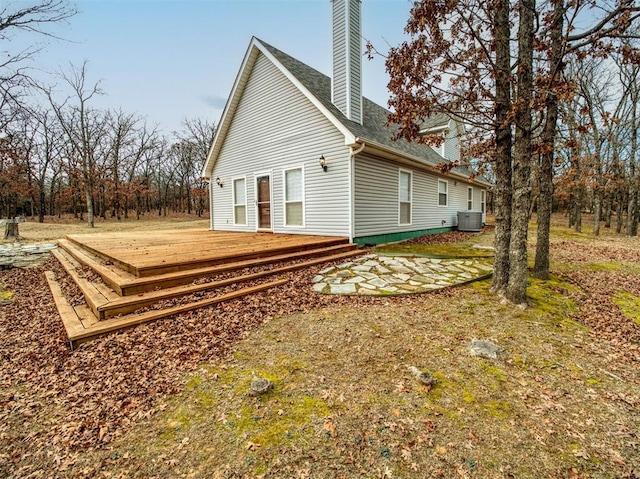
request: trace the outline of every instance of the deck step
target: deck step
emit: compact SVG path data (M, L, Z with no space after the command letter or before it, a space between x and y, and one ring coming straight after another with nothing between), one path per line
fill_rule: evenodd
M53 297L55 304L63 323L67 335L71 344L71 348L74 349L74 344L72 338L79 334L84 333L85 327L73 307L67 300L63 294L60 285L57 281L53 271L45 271L45 276Z
M177 273L169 273L156 276L149 278L139 278L120 285L122 296L128 296L151 291L157 288L164 289L191 283L195 279L238 270L256 266L261 266L272 263L309 257L308 253L295 253L287 255L273 256L270 258L262 258L234 263L230 263L222 265L196 269L189 271L181 271ZM325 248L321 250L313 250L313 255L326 254L316 259L318 261L308 265L309 266L361 254L358 250L354 249L355 245L350 245L349 251L341 251L335 254L329 254L334 252L337 247ZM342 250L346 249L346 244L338 248Z
M112 266L105 266L90 253L68 240L62 239L58 241L58 246L69 254L75 260L84 265L89 267L100 276L107 285L119 295L123 295L119 285L135 279L135 276Z
M254 273L206 283L180 286L132 295L120 297L103 304L97 308L101 317L108 317L131 312L159 301L204 291L208 291L244 282L250 281L288 272L295 271L327 262L346 258L360 253L359 250L335 254L327 257L318 258L308 261Z
M165 309L149 311L138 314L132 314L93 323L86 326L80 320L81 313L77 311L81 307L71 308L64 298L58 284L56 292L53 291L56 287L49 284L55 297L61 298L60 302L64 310L59 309L62 317L63 311L66 316L65 328L73 350L80 343L123 329L136 326L140 324L164 318L242 297L283 285L287 283L288 279L284 279L261 284L231 292L223 295ZM58 299L55 304L58 305Z
M52 253L63 267L72 280L77 284L81 291L89 308L97 318L104 318L104 314L100 314L99 307L111 301L97 289L94 284L85 278L81 277L78 273L76 267L63 251L59 250L52 250Z
M154 320L201 308L207 306L227 301L252 294L286 284L288 280L282 279L238 290L219 296L161 310L155 310L137 314L127 315L117 318L102 321L87 329L85 333L76 335L75 339L82 339L89 336L93 336Z
M261 266L276 262L306 258L320 257L322 262L329 261L358 254L357 245L348 243L299 252L241 261L214 266L158 275L152 277L138 278L113 266L106 266L89 253L68 240L59 240L58 245L81 263L91 268L102 277L103 281L120 296L127 296L134 295L155 290L159 288L164 289L191 283L194 279L239 270L244 268ZM344 253L346 256L336 256Z

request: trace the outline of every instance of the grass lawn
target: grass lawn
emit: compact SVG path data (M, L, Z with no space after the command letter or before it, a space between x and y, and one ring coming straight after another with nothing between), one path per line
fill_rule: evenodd
M82 345L71 354L67 349L41 278L43 269L1 272L0 280L16 297L13 304L0 308L0 327L5 338L0 353L5 358L0 376L0 477L311 478L640 478L640 320L640 240L607 233L598 239L566 229L559 217L553 228L551 281L529 281L530 307L523 309L506 304L490 292L490 279L431 294L380 298L323 297L311 292L311 280L320 268L292 274L290 285L278 291L143 326ZM472 247L491 244L491 230L458 243L391 245L381 250L387 253L447 255L489 251ZM496 361L471 356L468 348L473 338L490 340L504 349ZM246 394L255 376L269 378L274 390L257 397ZM437 381L431 388L418 383L409 369L412 365L430 373ZM22 234L44 239L54 234L29 223L20 226Z
M86 222L68 217L60 218L47 216L44 223L38 223L37 220L29 219L24 223L19 223L19 230L22 241L28 243L38 243L57 240L69 234L98 233L105 233L123 231L131 231L185 229L208 229L210 224L208 217L194 220L195 216L177 215L168 218L151 214L143 217L140 221L133 218L118 220L113 219L105 220L96 217L94 228L88 228Z

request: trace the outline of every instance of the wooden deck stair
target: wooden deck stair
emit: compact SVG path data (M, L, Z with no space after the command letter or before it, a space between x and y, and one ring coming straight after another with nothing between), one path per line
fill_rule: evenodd
M137 277L130 273L123 271L112 265L106 265L97 258L82 248L67 240L60 240L58 244L76 260L84 265L89 267L102 277L103 281L121 296L128 296L154 290L158 288L167 288L191 283L194 279L239 270L245 268L263 266L282 261L288 261L306 258L320 257L325 263L329 255L335 259L352 256L357 247L353 244L346 243L303 251L298 251L266 257L259 257L233 262L229 262L213 266L196 268L188 270L160 274L150 277Z
M53 272L47 272L47 278L65 327L72 349L79 343L113 331L266 290L287 283L286 278L267 281L269 277L314 266L360 254L355 245L349 243L343 238L318 241L312 239L304 244L293 244L287 247L269 244L268 251L248 251L246 247L235 257L229 253L227 248L214 258L209 251L205 260L191 260L193 253L189 253L187 260L191 268L175 267L175 257L170 261L163 260L159 267L121 269L121 261L116 261L103 251L95 255L93 248L84 246L81 241L68 239L58 241L60 248L53 253L68 275L78 286L84 297L86 304L71 306L65 298ZM191 303L140 312L140 308L146 308L158 302L171 300L195 293L210 293L216 290L231 287L236 289L224 294L196 300ZM82 270L86 266L103 279L93 281ZM241 288L242 283L252 282L252 286ZM150 271L156 271L152 276L143 276ZM249 272L240 272L247 268L252 268ZM221 274L225 276L221 279L215 278Z

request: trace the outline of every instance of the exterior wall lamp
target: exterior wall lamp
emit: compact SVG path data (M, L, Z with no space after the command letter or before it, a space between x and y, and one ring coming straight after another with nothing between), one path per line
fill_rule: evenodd
M327 160L325 159L324 155L321 155L320 159L319 157L319 163L324 172L327 172L328 168L327 164Z
M216 180L215 179L217 185L221 188L223 187L223 180L219 177L217 177Z

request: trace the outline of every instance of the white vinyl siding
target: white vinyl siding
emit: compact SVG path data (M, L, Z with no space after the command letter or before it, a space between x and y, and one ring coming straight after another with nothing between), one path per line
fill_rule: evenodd
M332 103L348 118L358 123L362 124L362 99L361 88L362 62L362 40L360 20L360 6L359 1L347 0L333 0L332 14L333 28L333 64L332 87Z
M296 169L285 170L284 175L285 195L284 193L285 203L285 226L304 226L304 177L302 168L294 168Z
M457 212L466 210L468 183L462 180L448 180L448 206L438 206L438 182L442 176L416 168L412 168L367 154L360 154L354 159L354 238L397 233L402 232L453 227L457 224ZM411 172L411 225L398 225L400 198L398 184L399 169Z
M412 182L412 176L411 172L404 170L399 170L399 225L407 225L411 224L411 214Z
M473 209L473 189L472 187L468 187L467 192L467 209L468 211L472 211Z
M234 218L234 225L247 225L246 190L246 178L238 178L233 180L233 196Z
M448 182L443 180L438 180L438 206L443 207L448 206Z
M349 237L350 231L349 190L349 148L344 143L344 136L286 77L266 56L257 52L254 64L250 64L251 72L244 81L246 84L212 171L212 177L230 178L247 176L247 205L256 204L256 185L254 180L256 173L270 172L271 178L271 213L273 233L279 232ZM247 207L247 225L234 225L232 188L212 188L214 209L213 216L214 230L257 231L257 208ZM284 171L301 165L304 169L304 226L285 226L285 206ZM317 162L322 153L328 161L329 169L325 173Z

